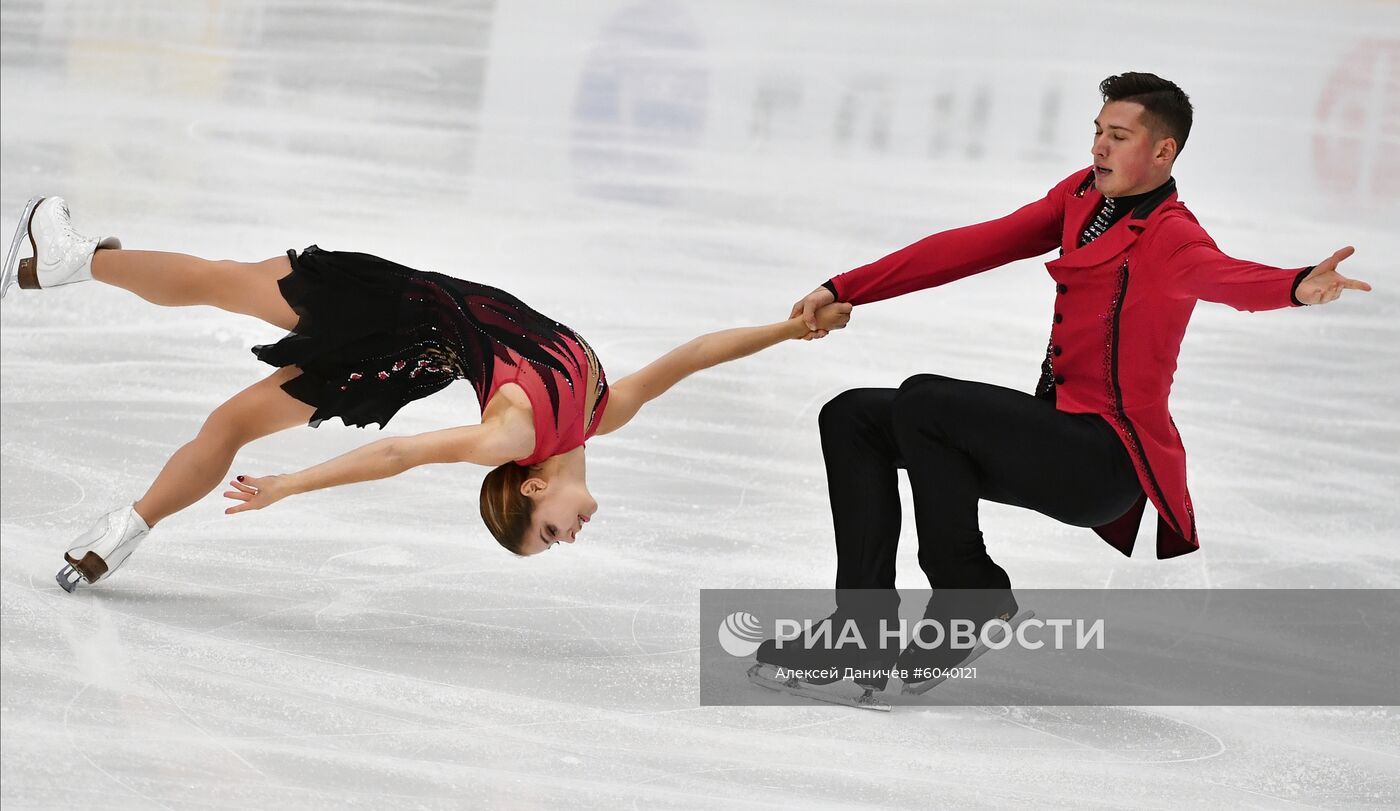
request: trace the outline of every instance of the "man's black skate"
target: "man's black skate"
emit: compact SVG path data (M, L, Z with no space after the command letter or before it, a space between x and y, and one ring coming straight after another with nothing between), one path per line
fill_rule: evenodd
M890 705L874 695L884 688L887 678L860 681L844 679L845 667L859 667L850 656L832 657L829 651L820 651L824 656L812 655L811 651L796 657L776 648L774 640L766 640L757 653L758 662L749 668L748 675L751 682L768 689L818 701L879 711L890 711ZM783 649L795 649L794 641L789 641Z
M898 650L881 650L880 620L897 616L898 598L891 593L861 596L849 591L838 596L839 611L814 626L814 633L787 640L766 640L756 653L757 663L748 670L750 681L765 688L819 701L880 711L889 711L890 705L874 695L886 688ZM842 645L843 628L856 631Z
M999 643L1022 623L1034 616L1034 612L1019 607L1010 589L936 590L926 608L924 618L944 630L937 644L932 644L939 634L930 627L913 639L898 659L898 669L906 674L902 694L922 694L948 679L949 669L969 665L991 649L981 640L985 628L989 641ZM953 629L956 622L973 629L974 644L956 645ZM986 628L993 620L1006 626Z

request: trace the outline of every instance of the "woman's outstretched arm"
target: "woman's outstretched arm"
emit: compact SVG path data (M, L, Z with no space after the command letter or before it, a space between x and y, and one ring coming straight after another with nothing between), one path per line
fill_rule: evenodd
M325 462L292 474L257 477L241 475L229 483L233 489L222 494L240 503L225 509L226 514L261 509L291 495L347 484L391 477L412 468L427 464L463 462L494 466L528 455L534 440L489 423L447 429L403 437L390 437L373 442Z
M675 349L638 371L610 384L608 402L597 433L602 434L617 430L631 420L643 405L659 396L690 374L723 363L750 355L784 341L803 338L810 332L801 315L786 321L762 326L729 329L700 336ZM816 316L819 331L841 329L850 320L851 304L833 303L818 310Z

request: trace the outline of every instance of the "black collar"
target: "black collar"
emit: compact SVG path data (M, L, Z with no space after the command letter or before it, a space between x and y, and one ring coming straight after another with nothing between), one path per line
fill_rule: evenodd
M1141 194L1117 198L1117 204L1132 208L1132 218L1139 220L1145 219L1177 190L1174 178L1170 177L1165 183L1151 191Z

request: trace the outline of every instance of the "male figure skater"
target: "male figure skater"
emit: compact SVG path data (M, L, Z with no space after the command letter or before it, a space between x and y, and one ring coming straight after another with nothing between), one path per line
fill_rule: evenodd
M1016 611L1008 575L988 556L978 524L978 501L984 499L1032 509L1071 525L1091 527L1122 553L1130 555L1147 500L1158 512L1157 555L1163 559L1198 549L1197 525L1187 488L1184 448L1168 411L1168 396L1181 342L1195 304L1202 299L1252 311L1333 302L1345 289L1370 291L1369 284L1340 276L1336 266L1354 251L1346 246L1313 267L1282 269L1226 257L1179 199L1171 170L1190 133L1193 106L1178 85L1149 73L1124 73L1100 83L1104 104L1095 122L1092 169L1076 171L1038 200L1001 219L934 234L879 260L833 278L793 305L792 314L802 314L818 339L812 314L833 300L860 305L936 286L1057 248L1060 256L1046 264L1057 290L1047 351L1035 396L992 385L922 373L898 387L847 390L824 405L819 420L838 553L837 589L893 589L900 519L896 468L905 467L913 490L921 566L934 589L993 589L1003 604L985 606L980 620Z

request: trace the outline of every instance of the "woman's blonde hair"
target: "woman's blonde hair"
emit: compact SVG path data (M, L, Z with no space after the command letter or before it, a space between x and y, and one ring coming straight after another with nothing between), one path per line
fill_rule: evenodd
M521 492L521 486L530 476L532 468L511 461L492 469L483 480L480 496L480 510L483 521L495 539L506 549L521 556L526 534L531 524L535 502Z

